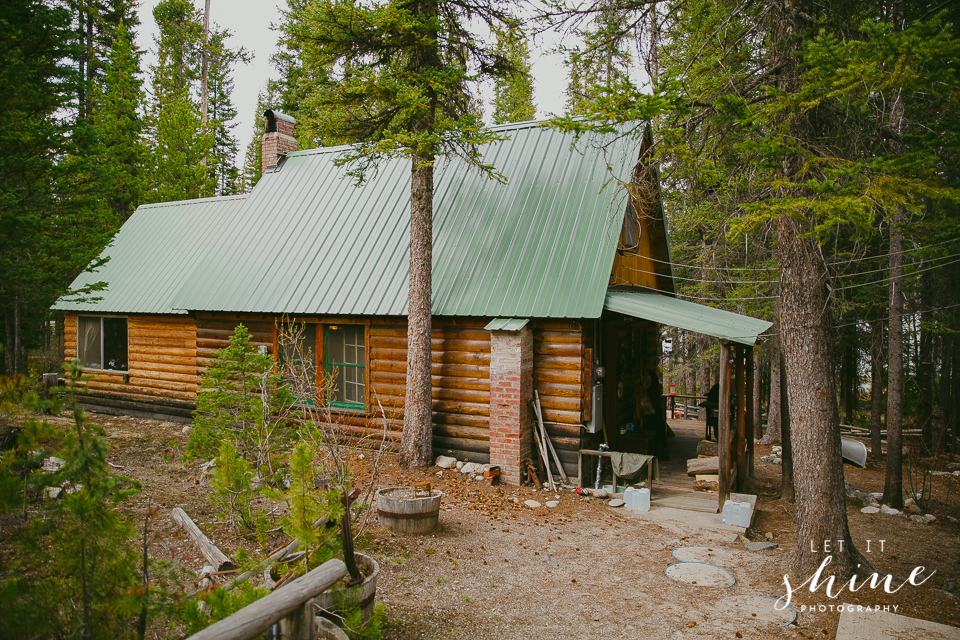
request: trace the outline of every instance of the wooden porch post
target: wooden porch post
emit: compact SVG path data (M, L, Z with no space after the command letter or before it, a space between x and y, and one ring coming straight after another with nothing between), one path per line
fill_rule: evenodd
M718 418L719 488L719 510L722 510L723 505L730 495L731 481L731 459L730 406L729 396L730 390L730 351L728 342L720 341L719 403Z
M747 448L747 477L754 477L754 450L755 434L754 413L753 409L754 405L754 384L755 378L758 374L754 366L754 346L747 346L745 355L746 377L746 425L745 432Z
M735 485L738 492L744 492L746 487L746 481L748 470L747 456L746 417L749 406L746 402L746 378L745 351L744 346L738 344L734 346L736 362L736 401L737 411L735 445L737 468Z

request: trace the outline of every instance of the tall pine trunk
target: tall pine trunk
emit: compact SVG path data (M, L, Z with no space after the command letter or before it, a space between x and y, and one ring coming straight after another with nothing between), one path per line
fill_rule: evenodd
M903 234L902 227L903 215L898 213L892 222L890 229L890 251L889 260L890 282L890 303L888 341L887 432L887 450L883 502L897 508L903 508L902 463L903 359L902 346L904 297L903 292Z
M754 430L753 439L760 440L763 434L761 420L761 383L764 359L761 354L760 350L755 348L753 354L753 397L752 395L753 404L752 409Z
M880 319L872 322L871 367L871 411L870 415L871 447L870 455L873 460L878 461L882 460L882 438L881 433L882 425L883 377L883 323Z
M405 465L409 468L430 466L432 459L432 402L431 351L432 247L433 155L414 155L412 160L409 296L406 389L401 451Z
M802 575L811 576L828 556L832 556L829 572L843 581L858 572L858 566L870 566L852 542L848 526L833 357L832 330L828 310L827 273L818 247L810 236L806 216L780 215L778 233L781 348L783 352L788 401L796 503L797 545L795 565ZM771 63L782 66L777 87L794 95L801 87L798 45L809 16L817 15L818 7L806 1L779 0L771 5L770 15ZM817 135L807 114L795 109L784 123L795 146L807 147ZM798 178L803 170L803 154L789 150L782 163L783 177L788 182ZM831 552L823 552L826 540L833 541ZM781 195L786 198L801 195L786 190Z
M767 431L761 441L764 444L781 444L781 423L782 419L781 404L781 368L778 364L781 358L780 337L775 334L770 341L770 360L771 364ZM775 333L779 331L777 323L774 329Z

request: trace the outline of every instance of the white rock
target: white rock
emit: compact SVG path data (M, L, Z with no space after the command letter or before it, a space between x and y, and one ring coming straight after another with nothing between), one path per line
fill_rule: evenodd
M782 463L782 459L778 457L775 457L773 461L774 464L781 465Z
M887 505L883 505L879 508L881 512L888 515L894 515L898 516L903 515L901 511L891 507Z
M455 466L456 466L457 469L460 470L463 468L464 464L465 463L461 461L457 461Z
M904 507L907 508L916 504L916 500L911 497L909 497L905 499L904 503Z
M546 506L550 508L554 508L558 506L560 504L558 500L554 500L546 502Z
M774 536L772 532L765 532L765 534L764 535L766 540L773 540Z
M460 472L465 475L469 474L473 474L482 473L483 469L483 465L477 463L471 462L467 462L460 468Z
M593 496L593 497L600 498L608 498L609 496L608 492L606 490L602 489L597 489L599 490L594 490L591 492Z
M54 500L59 498L62 491L60 487L47 487L44 492L46 498L49 499Z
M484 480L484 476L481 474L476 474L478 475L475 475L471 478L475 481L482 481Z
M960 520L952 516L947 516L947 519L950 523L955 524L960 524Z
M926 514L925 513L924 518L928 519L931 522L936 522L937 520L936 516L932 514Z
M435 465L442 469L450 469L456 466L458 461L454 457L444 456L439 456L436 460Z
M869 495L876 500L881 500L883 496L883 492L873 492L869 494Z
M55 472L60 470L64 466L65 462L63 459L53 456L50 457L45 459L44 460L41 467L43 471L48 472Z
M615 508L621 507L625 504L624 500L620 499L613 499L608 502L608 506Z
M365 455L361 453L361 454L358 455L358 459L361 460L365 459Z
M910 518L912 521L918 524L923 524L927 525L932 523L932 521L927 519L923 516L917 515L911 515Z
M867 506L860 509L861 513L868 514L875 514L880 512L880 509L874 506Z
M526 500L524 503L527 507L535 509L540 507L542 506L540 502L533 500Z
M519 499L517 497L513 497L512 499L511 497L512 502L517 503L519 503Z
M443 475L443 471L441 470L442 471L438 471L436 474L438 477L442 477Z
M194 429L190 426L184 426L182 429L182 433L186 435L192 434L193 430Z

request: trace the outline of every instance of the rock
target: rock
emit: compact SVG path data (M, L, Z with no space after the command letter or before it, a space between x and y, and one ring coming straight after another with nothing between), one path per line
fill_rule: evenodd
M947 516L947 519L950 523L955 524L960 524L960 520L952 516Z
M48 499L54 500L59 498L62 491L60 487L46 487L44 493L45 497Z
M877 501L881 500L883 496L882 492L873 492L869 494L871 498L872 498Z
M953 463L949 463L946 465L946 469L950 471L960 470L960 463L954 462Z
M880 508L880 510L883 514L900 516L904 514L901 511L883 504Z
M461 461L457 461L455 467L459 470L461 470L465 463Z
M613 507L611 508L616 508L624 506L625 502L621 499L614 499L609 501L608 506Z
M550 508L554 508L558 506L560 504L558 500L551 500L546 503L546 506Z
M478 475L475 475L471 478L475 481L482 481L484 480L484 476L481 474L476 474Z
M904 508L908 508L916 504L916 502L914 498L910 497L906 497L905 499L904 497Z
M931 524L932 521L928 520L926 517L919 515L910 515L910 519L914 522L918 524Z
M519 499L517 497L513 497L512 499L511 497L512 502L517 503L519 503Z
M764 535L766 540L773 540L773 536L772 532L766 532Z
M285 489L289 489L293 485L294 479L291 474L286 474L282 479L282 484Z
M200 465L200 469L205 472L209 471L216 466L216 458L209 461Z
M923 515L923 511L915 502L909 505L906 505L904 510L912 514L919 515Z
M445 456L439 456L436 460L435 465L442 469L451 469L457 465L457 459L453 457Z
M460 473L466 475L470 475L479 473L482 474L483 470L483 465L477 463L471 462L466 462L460 469Z
M773 461L774 464L781 465L782 463L782 459L778 457L775 457Z
M542 507L541 503L535 500L527 500L523 503L528 507L534 509Z
M43 471L52 473L60 470L64 466L65 462L63 459L53 456L52 456L43 460L41 467Z
M752 551L758 551L773 550L778 548L778 544L770 542L759 542L748 542L745 544L745 548Z
M932 523L937 521L937 519L935 515L931 514L925 514L923 517L928 520Z
M185 435L189 435L193 432L193 428L190 426L184 426L182 429L182 433Z
M609 496L608 492L606 490L602 489L597 489L599 490L593 490L592 492L592 496L598 498L608 498Z
M868 514L875 514L880 512L879 508L875 506L867 506L860 509L861 513Z

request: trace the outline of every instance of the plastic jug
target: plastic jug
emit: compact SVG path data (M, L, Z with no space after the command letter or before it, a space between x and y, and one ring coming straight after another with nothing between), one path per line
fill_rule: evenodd
M627 510L639 510L639 491L633 487L628 487L624 490L623 499Z
M650 506L651 494L649 488L641 488L638 493L639 493L638 508L639 511L646 512L650 510Z
M722 519L725 524L733 526L739 526L739 515L740 507L739 503L736 503L731 500L725 500L722 510Z

